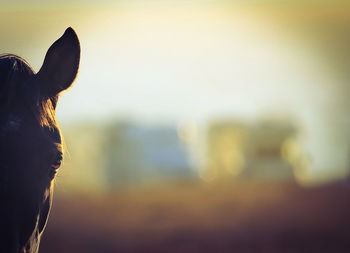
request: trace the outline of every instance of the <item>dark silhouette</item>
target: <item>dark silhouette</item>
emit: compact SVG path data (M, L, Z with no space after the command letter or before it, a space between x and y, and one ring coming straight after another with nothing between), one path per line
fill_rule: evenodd
M62 140L55 116L55 110L60 92L69 88L74 80L78 70L80 57L80 47L78 37L72 28L68 28L62 36L49 49L45 57L43 65L38 73L34 72L24 59L14 55L0 55L0 218L0 252L10 253L15 252L38 252L40 238L47 220L52 200L53 180L63 157Z

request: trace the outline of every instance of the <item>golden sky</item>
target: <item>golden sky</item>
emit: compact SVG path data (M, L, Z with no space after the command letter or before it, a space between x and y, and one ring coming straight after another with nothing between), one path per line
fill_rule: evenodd
M203 123L214 118L231 117L252 120L267 115L288 115L301 127L305 147L314 159L315 166L319 168L341 168L337 173L344 173L349 152L350 136L349 102L348 73L350 54L350 8L346 1L170 1L45 1L23 1L3 1L0 13L0 53L15 53L24 57L38 70L48 47L70 25L76 30L81 40L82 54L80 73L74 88L64 94L59 106L58 115L63 123L85 118L106 119L113 117L135 119L142 122L161 123L197 122Z

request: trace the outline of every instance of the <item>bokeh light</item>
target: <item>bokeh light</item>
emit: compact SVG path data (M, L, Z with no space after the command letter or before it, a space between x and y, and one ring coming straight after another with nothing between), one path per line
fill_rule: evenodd
M76 30L81 41L82 53L79 75L73 88L63 94L59 103L57 114L65 139L67 154L55 184L57 196L43 243L42 252L206 252L218 250L227 252L285 252L347 252L350 233L347 212L350 208L342 202L349 191L350 141L350 71L350 5L345 1L237 1L105 0L104 1L3 1L0 11L0 53L15 53L27 59L37 71L40 67L47 49L69 25ZM328 251L320 241L329 242Z

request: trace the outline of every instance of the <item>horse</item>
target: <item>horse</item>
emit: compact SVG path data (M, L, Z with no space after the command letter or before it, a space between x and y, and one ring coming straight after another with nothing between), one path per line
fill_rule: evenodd
M53 181L63 159L62 137L55 115L55 111L60 94L71 86L77 75L80 59L80 44L77 35L73 29L69 27L65 31L63 35L49 47L40 70L36 73L23 58L12 54L0 55L0 62L0 252L5 253L30 252L28 253L38 252L41 237L47 222L52 203L53 187Z

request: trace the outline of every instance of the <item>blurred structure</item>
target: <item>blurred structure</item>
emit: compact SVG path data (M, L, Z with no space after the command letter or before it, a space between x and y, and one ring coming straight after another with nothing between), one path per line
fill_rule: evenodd
M221 178L241 175L246 163L247 156L246 151L249 131L249 127L237 121L229 121L227 122L224 121L220 122L211 123L207 134L207 152L206 163L207 165L202 175L206 181L216 178Z
M289 151L285 146L288 141L295 139L297 130L289 121L267 120L248 125L236 120L229 121L217 121L210 124L207 137L207 165L203 172L203 179L208 180L231 177L239 178L263 180L294 180L293 165L292 161L297 158L290 158Z
M283 180L294 180L293 166L283 155L283 148L286 142L291 139L295 139L297 130L295 128L290 122L286 121L267 120L259 122L251 128L251 133L247 149L247 161L246 169L243 173L245 177L260 179Z
M193 177L194 173L194 169L190 167L187 154L184 147L179 138L175 127L166 126L148 127L125 122L117 122L108 125L105 135L105 141L103 145L104 152L107 183L111 189L120 185L124 185L139 183L143 183L146 181L173 180Z
M68 140L74 140L74 142L67 141L68 151L68 156L61 173L65 177L64 184L66 188L73 188L79 190L100 191L111 190L122 187L139 184L140 185L150 182L158 182L170 180L176 180L193 178L195 175L195 170L190 164L186 148L178 136L176 127L164 126L148 127L124 121L116 121L102 126L86 122L69 127L65 132Z
M308 164L297 140L298 129L289 121L277 120L263 120L247 124L238 120L223 120L210 122L208 129L201 133L202 137L197 137L196 142L203 138L206 140L196 146L185 137L183 132L174 126L148 126L126 121L114 121L110 123L101 125L84 123L69 127L66 132L68 151L69 155L62 171L65 187L91 191L102 190L112 190L121 187L140 185L158 182L166 182L201 178L205 181L241 179L250 180L300 180L308 171ZM195 153L190 151L195 148L204 149L205 153L198 157L194 157ZM200 160L197 164L190 161Z

